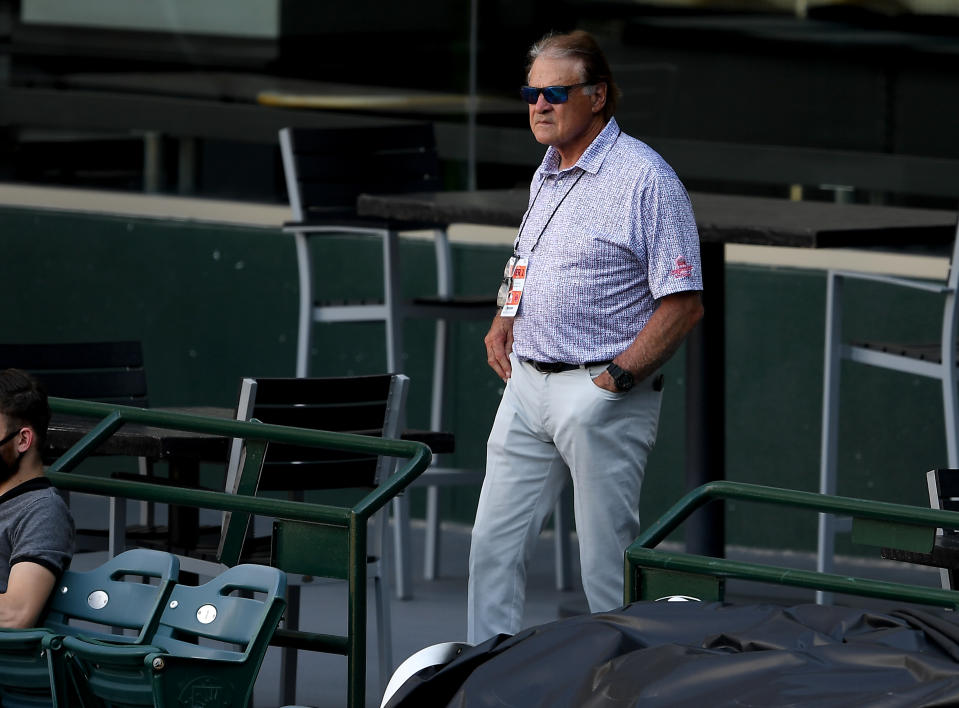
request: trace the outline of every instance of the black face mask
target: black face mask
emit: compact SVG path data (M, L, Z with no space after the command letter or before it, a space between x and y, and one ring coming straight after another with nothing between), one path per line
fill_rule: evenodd
M0 482L4 482L12 477L19 469L22 453L18 455L13 464L9 464L0 456ZM19 434L20 428L0 440L0 448Z

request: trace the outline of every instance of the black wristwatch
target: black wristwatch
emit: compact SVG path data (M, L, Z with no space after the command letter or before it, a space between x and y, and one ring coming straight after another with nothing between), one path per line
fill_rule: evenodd
M617 390L621 392L629 391L635 384L634 378L632 373L621 368L614 363L610 363L606 370L613 379Z

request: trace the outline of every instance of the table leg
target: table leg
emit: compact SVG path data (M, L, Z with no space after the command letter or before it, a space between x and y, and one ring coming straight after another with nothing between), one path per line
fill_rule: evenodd
M686 485L688 491L708 482L725 479L725 246L721 243L703 243L701 249L704 287L703 298L705 314L703 319L688 337L686 347ZM725 557L725 516L723 502L713 502L694 513L685 523L686 552L715 557Z
M199 536L199 510L195 507L187 507L170 505L168 515L169 536L171 546L176 549L192 550L196 548ZM199 488L199 463L196 459L180 458L169 458L169 473L171 481L178 486L193 488Z

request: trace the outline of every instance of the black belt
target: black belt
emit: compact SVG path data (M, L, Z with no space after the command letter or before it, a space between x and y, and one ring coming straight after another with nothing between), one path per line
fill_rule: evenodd
M547 374L554 373L560 373L580 368L590 368L594 366L608 366L612 361L587 362L583 364L572 364L561 362L539 362L534 360L524 359L524 361L530 365L539 372ZM653 380L648 380L652 390L658 392L663 390L664 384L664 374L659 374Z
M542 373L560 373L580 368L588 368L596 366L607 366L612 362L609 360L604 361L588 362L581 364L573 364L561 362L540 362L533 360L525 359L524 361L532 366L533 368Z

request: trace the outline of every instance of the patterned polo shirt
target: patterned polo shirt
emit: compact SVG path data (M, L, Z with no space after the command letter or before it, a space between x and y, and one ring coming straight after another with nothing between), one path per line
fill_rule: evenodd
M559 170L560 154L551 146L532 181L529 206L514 246L518 256L529 258L526 283L513 328L513 350L519 357L547 362L580 363L613 359L629 346L648 321L661 297L684 291L703 290L699 238L687 192L670 166L649 146L623 132L612 118L572 168Z

